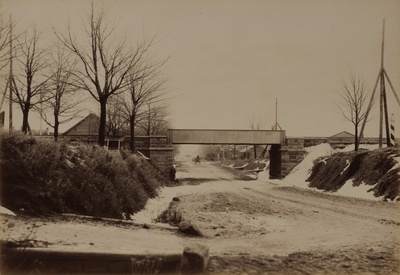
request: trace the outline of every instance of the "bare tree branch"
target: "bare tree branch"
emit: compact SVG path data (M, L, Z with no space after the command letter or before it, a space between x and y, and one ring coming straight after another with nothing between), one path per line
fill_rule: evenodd
M342 87L340 90L339 95L341 98L341 106L337 105L340 110L342 116L347 120L353 124L355 131L355 151L357 151L359 147L358 129L361 123L365 120L367 112L366 107L366 102L368 94L366 85L364 80L359 76L352 72L349 78L349 82L342 81Z
M25 34L23 39L17 39L16 52L16 72L13 77L13 94L17 97L12 99L20 106L23 116L22 132L27 133L30 129L28 119L30 110L36 108L41 104L49 100L47 87L49 78L45 76L44 71L48 65L47 58L48 53L47 49L39 47L40 35L34 27L31 35Z
M75 82L74 75L77 64L77 60L73 58L69 52L66 52L65 48L58 47L58 50L56 54L52 56L52 63L49 67L49 79L48 92L49 99L44 106L44 110L40 110L40 115L48 125L54 129L54 139L57 141L59 133L59 126L72 120L79 115L82 110L77 108L84 100L82 100L82 96L79 96L79 89L71 84ZM52 119L48 118L46 112L48 110L52 112Z
M135 65L130 71L127 77L126 82L127 87L124 94L120 97L121 104L125 117L128 119L130 127L130 139L131 150L134 151L135 147L134 143L135 129L136 125L147 118L150 124L149 128L151 127L149 112L145 112L149 104L153 104L165 100L164 97L167 93L165 90L166 79L162 78L160 70L167 60L156 63L152 63L143 59L138 62ZM151 133L150 129L146 133Z
M100 104L99 144L103 146L105 142L107 111L107 102L109 98L122 92L128 87L130 82L126 81L131 71L141 63L152 44L152 40L145 41L137 43L136 48L130 48L125 39L119 40L114 38L113 34L117 33L117 26L109 24L106 9L97 6L93 0L84 22L84 30L87 38L86 43L82 39L78 41L73 35L70 25L67 26L67 34L55 33L58 39L71 53L77 57L79 64L78 70L73 76L77 79L74 83L75 87L86 91Z

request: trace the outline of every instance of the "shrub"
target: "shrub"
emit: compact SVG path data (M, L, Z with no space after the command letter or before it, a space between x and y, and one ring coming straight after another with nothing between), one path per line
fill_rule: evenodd
M65 142L55 142L51 140L39 140L18 134L1 133L1 153L0 162L2 170L1 177L1 199L4 206L14 211L24 208L26 214L47 214L67 212L88 215L120 218L122 213L131 214L140 210L144 207L149 197L157 196L157 188L163 184L163 179L149 162L140 157L126 153L122 155L117 151L109 151L98 146L80 144L73 146Z

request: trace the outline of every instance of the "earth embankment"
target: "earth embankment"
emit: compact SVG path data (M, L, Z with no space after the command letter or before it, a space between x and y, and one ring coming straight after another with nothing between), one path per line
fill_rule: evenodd
M328 156L320 157L314 161L314 165L308 178L309 183L309 187L314 187L326 191L336 192L344 186L350 184L355 187L362 185L371 186L366 192L372 192L375 197L381 197L385 200L399 200L400 188L400 166L397 160L400 155L400 148L385 148L370 151L368 150L361 150L357 152L341 152Z

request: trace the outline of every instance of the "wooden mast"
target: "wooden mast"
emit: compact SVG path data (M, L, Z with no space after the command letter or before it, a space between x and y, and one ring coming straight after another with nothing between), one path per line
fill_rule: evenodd
M398 96L384 68L384 46L385 24L385 19L383 19L382 37L381 50L381 65L376 82L374 86L370 101L367 109L365 118L364 118L359 137L359 143L363 136L363 132L367 121L369 113L372 108L373 103L378 82L380 82L380 105L379 128L379 147L382 147L383 143L383 118L385 118L386 136L386 142L387 146L391 146L390 137L390 133L388 113L387 98L385 86L385 77L386 77L400 107L400 101Z
M278 130L278 116L277 118L278 114L278 102L276 97L276 101L275 116L275 129L273 130Z
M10 53L10 63L9 82L9 86L8 84L9 90L9 131L12 131L13 129L13 111L12 113L13 103L13 58L12 33L12 18L10 13L10 31L9 35Z
M380 77L380 107L379 126L379 148L382 148L382 144L383 144L382 140L383 134L383 120L384 106L385 88L385 84L383 76L384 60L384 38L385 24L385 20L383 20L382 38L381 53L381 58Z

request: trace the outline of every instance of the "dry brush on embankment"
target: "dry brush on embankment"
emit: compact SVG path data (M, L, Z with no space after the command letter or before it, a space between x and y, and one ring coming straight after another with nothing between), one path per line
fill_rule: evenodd
M13 211L30 215L44 215L60 213L72 213L86 215L116 218L121 218L122 213L132 214L142 209L145 205L148 199L156 196L158 187L169 182L147 161L138 155L116 151L110 151L95 145L90 145L81 143L73 145L63 141L43 140L16 134L0 133L1 148L0 163L1 173L1 205Z
M361 150L357 152L342 152L336 153L330 156L321 157L315 160L314 165L308 178L309 186L326 191L336 192L346 184L352 184L354 187L362 185L370 186L368 192L372 192L375 197L382 197L383 200L400 200L400 166L398 162L400 158L400 148L384 148L370 151L366 150Z

